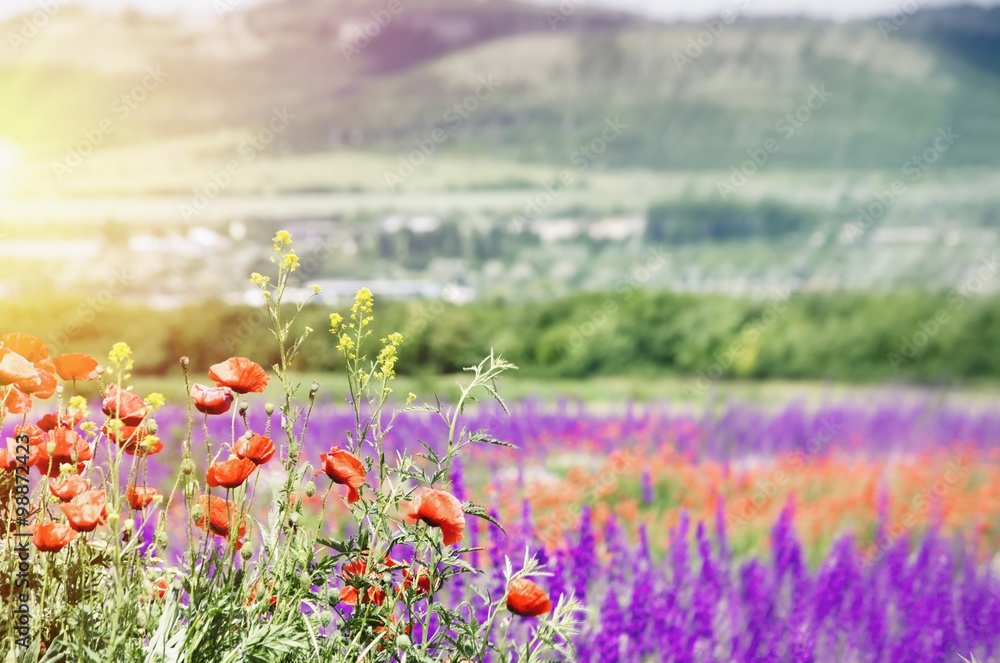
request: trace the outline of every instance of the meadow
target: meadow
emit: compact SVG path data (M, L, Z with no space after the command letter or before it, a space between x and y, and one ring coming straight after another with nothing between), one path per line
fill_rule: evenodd
M328 332L301 324L307 302L287 308L281 301L299 262L286 232L275 236L276 278L253 274L278 350L270 373L250 358L222 357L207 370L179 358L181 392L156 393L163 378L136 378L143 356L119 341L102 360L76 352L52 356L44 340L22 333L4 334L0 354L4 538L2 622L9 661L455 661L767 661L994 661L1000 653L1000 421L989 394L951 398L929 390L773 391L767 403L728 395L705 403L617 400L613 381L598 404L564 397L504 399L505 379L516 367L494 352L462 374L442 400L430 384L396 378L406 337L381 329L371 292L361 289L348 311L328 313ZM315 332L332 334L344 369L315 381L292 370Z

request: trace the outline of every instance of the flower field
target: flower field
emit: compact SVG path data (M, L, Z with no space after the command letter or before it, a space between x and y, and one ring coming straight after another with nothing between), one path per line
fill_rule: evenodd
M1000 645L1000 415L928 402L842 403L774 410L729 403L697 415L667 404L598 409L570 403L503 402L500 377L515 366L492 354L470 370L457 403L392 395L401 334L370 339L375 300L360 290L346 319L332 312L329 323L347 367L342 391L322 394L318 382L304 390L290 369L313 329L295 327L297 308L282 307L282 294L299 262L286 232L274 240L278 281L254 273L280 352L272 376L250 358L232 357L202 369L180 358L187 402L170 404L159 393L138 394L128 385L137 360L125 342L112 347L105 366L83 354L51 355L45 341L24 333L5 333L0 348L0 508L4 525L0 625L9 661L429 661L824 662L999 660ZM76 391L82 383L97 383L100 400L90 401ZM278 404L262 398L272 379L282 386Z

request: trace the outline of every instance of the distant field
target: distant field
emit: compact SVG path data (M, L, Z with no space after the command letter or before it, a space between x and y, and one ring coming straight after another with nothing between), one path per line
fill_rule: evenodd
M974 409L994 407L1000 394L1000 385L985 382L958 389L940 390L926 387L863 385L809 381L720 381L701 399L691 404L685 397L682 389L691 382L675 377L649 378L623 377L605 377L583 380L549 380L519 377L515 374L500 381L500 394L511 401L534 398L551 403L561 398L584 401L598 407L619 407L627 401L672 403L681 408L703 408L708 402L721 403L728 401L748 402L776 408L791 401L803 401L813 406L832 401L846 401L862 404L876 402L922 401L947 402L955 405ZM392 388L401 400L411 391L423 400L432 400L435 393L448 400L455 400L457 393L456 382L466 380L465 375L398 377ZM183 382L180 376L173 378L136 378L132 381L139 393L160 392L175 404L183 398ZM320 401L338 399L346 393L343 374L313 373L300 375L304 395L314 380L321 384ZM266 395L276 400L279 395L272 385ZM207 377L195 375L193 380L205 382Z

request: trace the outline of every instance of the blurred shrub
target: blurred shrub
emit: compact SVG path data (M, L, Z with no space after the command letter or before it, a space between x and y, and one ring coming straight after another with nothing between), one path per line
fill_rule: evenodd
M374 333L378 339L398 329L406 339L400 350L400 372L449 374L470 365L492 348L502 353L530 375L557 377L662 373L759 378L932 381L1000 377L1000 355L995 350L995 339L1000 337L1000 296L965 298L953 293L872 293L850 292L798 295L783 303L723 296L635 290L624 293L583 293L562 299L516 303L494 301L458 306L436 302L376 301L380 313ZM212 303L173 312L111 305L98 310L81 309L79 300L17 300L3 302L3 331L24 331L39 335L61 351L81 351L103 357L114 342L124 339L143 359L141 370L154 375L174 370L178 357L188 355L196 371L229 356L242 354L269 366L276 361L261 312L255 309ZM304 370L329 371L341 368L336 338L328 333L330 309L311 305L299 321L315 330L303 359Z

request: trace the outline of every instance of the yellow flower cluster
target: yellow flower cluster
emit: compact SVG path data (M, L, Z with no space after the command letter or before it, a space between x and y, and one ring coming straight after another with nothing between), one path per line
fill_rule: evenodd
M251 281L256 285L261 288L266 287L270 282L270 277L263 276L259 273L255 272L251 276Z
M330 315L331 330L330 328L331 334L336 335L339 333L343 320L342 316L336 313Z
M83 417L88 417L87 405L87 401L85 397L77 395L72 397L71 398L68 405L68 412L71 416L75 416L78 412Z
M397 348L403 341L402 335L398 333L392 333L387 337L380 340L385 346L380 350L377 361L378 369L375 374L380 377L390 380L395 377L394 367L398 359Z
M163 407L166 403L166 399L162 394L154 392L154 393L149 394L145 401L150 407L154 411L159 409Z
M284 248L292 244L293 240L291 234L286 230L279 230L276 234L272 241L275 252L279 254L283 252Z
M368 288L362 288L356 295L351 310L351 317L352 323L349 327L359 330L374 320L371 314L373 310L374 300L372 293Z
M291 249L282 257L281 268L290 272L294 272L299 266L300 260L294 249Z
M123 342L119 342L114 345L108 356L111 363L114 367L120 371L128 371L132 370L134 363L132 356L132 351L129 345Z

